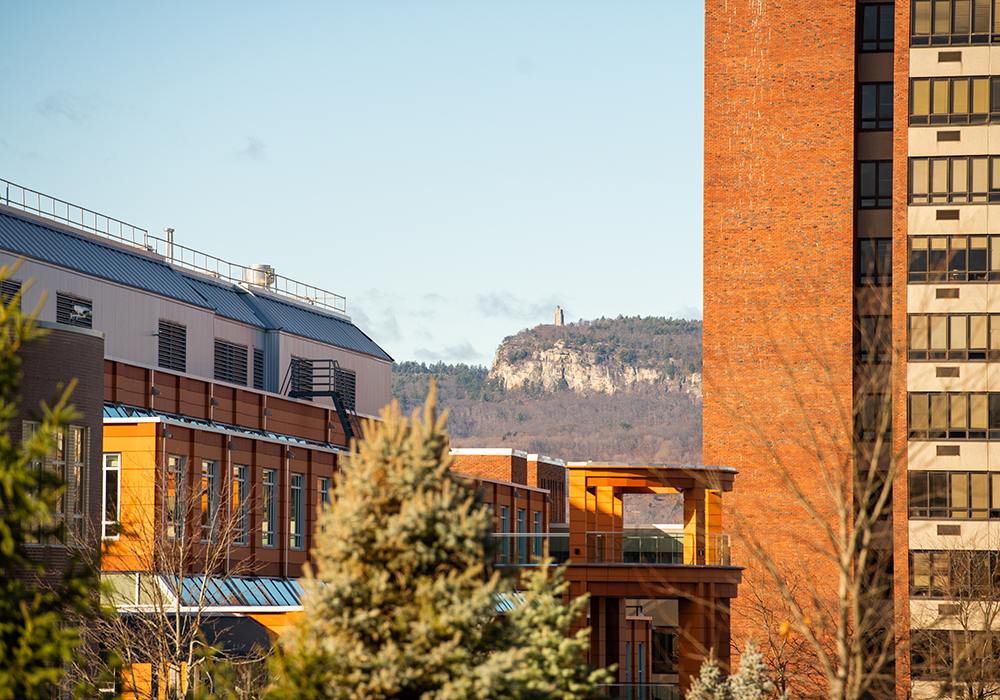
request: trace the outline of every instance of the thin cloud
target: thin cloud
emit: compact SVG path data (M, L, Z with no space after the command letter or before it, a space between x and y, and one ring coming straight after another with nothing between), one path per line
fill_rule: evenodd
M353 321L357 326L377 343L394 342L402 339L402 334L398 320L393 310L388 308L382 309L378 315L369 315L359 304L353 304L350 312Z
M266 145L263 141L255 137L247 135L245 141L245 145L237 153L238 157L248 158L259 161L267 159Z
M501 318L522 321L536 322L549 318L549 323L554 316L555 309L559 301L554 297L534 302L519 298L507 292L481 294L475 297L475 305L479 313L488 318ZM564 314L569 315L564 308Z
M97 104L93 98L80 96L66 91L59 91L49 95L35 105L35 110L43 116L53 119L63 118L82 126L90 125Z
M27 159L37 159L41 158L40 154L35 151L27 151L16 147L12 145L7 141L3 139L0 139L0 146L18 158Z
M414 352L418 360L426 362L464 362L477 359L481 356L466 339L459 345L448 346L441 350L437 351L424 348L416 348Z

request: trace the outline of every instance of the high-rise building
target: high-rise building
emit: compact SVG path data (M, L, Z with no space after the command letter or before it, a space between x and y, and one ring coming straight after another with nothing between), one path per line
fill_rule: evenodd
M1000 451L1000 395L993 363L1000 353L1000 301L994 285L1000 269L1000 147L993 115L1000 117L1000 56L991 46L1000 40L1000 1L972 0L708 2L706 10L704 253L705 463L736 467L741 483L731 502L738 526L761 540L793 585L835 597L836 576L820 521L837 517L825 475L839 472L855 483L844 491L856 501L859 472L872 462L883 472L894 465L891 508L877 525L879 561L866 575L885 584L881 593L897 653L886 671L898 694L928 695L953 665L981 657L989 622L968 612L969 600L995 597L1000 509ZM746 548L734 543L733 563L748 566L740 598L733 603L734 641L762 635L755 580L765 598L774 594ZM809 495L822 518L809 517L795 491ZM882 454L872 453L883 433L887 439Z

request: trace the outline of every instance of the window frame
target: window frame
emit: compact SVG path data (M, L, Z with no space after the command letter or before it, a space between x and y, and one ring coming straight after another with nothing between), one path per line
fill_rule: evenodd
M912 0L911 6L910 47L935 46L964 46L987 45L993 42L997 9L997 0L989 0L988 15L978 27L974 3L969 4L969 32L955 31L955 0ZM926 31L919 31L918 23L922 15L920 8L926 8ZM941 19L936 10L947 2L947 17Z
M894 5L887 3L858 5L859 17L857 22L858 30L857 45L859 53L885 52L894 50ZM874 22L874 35L869 34L869 21ZM888 27L884 26L888 22Z
M1000 236L984 234L960 235L932 235L923 234L909 236L907 243L907 284L938 284L942 282L957 282L980 283L1000 280ZM985 250L985 266L977 267L972 264L978 260L977 250ZM960 248L965 251L962 258L964 265L962 270L954 265L959 258L955 251ZM973 243L977 243L985 238L986 248L973 247ZM956 245L961 240L961 246Z
M305 523L305 474L292 472L290 476L289 488L290 492L289 505L289 549L297 551L305 550L305 535L304 531Z
M188 513L187 494L187 457L183 455L168 454L167 463L164 499L165 530L168 541L183 541Z
M239 546L249 546L249 465L233 464L232 469L231 482L232 514L234 518L234 529L233 544Z
M892 207L893 190L893 162L889 160L873 160L871 161L858 161L857 166L857 188L858 206L862 209L884 209Z
M219 508L220 504L219 489L219 462L215 460L201 459L200 501L201 523L201 543L213 543L217 541L219 526Z
M884 131L893 129L894 101L893 82L867 82L857 84L858 93L857 100L858 109L857 122L860 131ZM866 118L867 97L865 93L871 91L874 99L872 118Z
M961 156L929 156L909 157L908 162L908 203L912 206L938 206L952 204L984 204L1000 202L1000 155L963 155ZM976 163L985 163L985 176L984 189L977 192ZM935 190L935 173L944 167L945 190ZM956 190L956 182L960 182L963 168L965 181L961 186L965 190ZM919 180L921 191L914 190ZM998 177L994 178L994 170L998 170ZM926 164L926 173L922 172L924 168L922 164Z
M261 546L265 548L277 548L277 510L276 495L278 483L277 482L277 469L262 469L262 506L261 529Z
M101 517L102 523L101 533L103 541L116 541L120 540L121 514L121 463L122 453L103 453L102 462L102 513ZM108 520L108 480L109 472L116 473L117 499L115 506L115 520ZM113 466L109 466L109 458L114 458L117 463ZM109 535L109 525L115 531Z

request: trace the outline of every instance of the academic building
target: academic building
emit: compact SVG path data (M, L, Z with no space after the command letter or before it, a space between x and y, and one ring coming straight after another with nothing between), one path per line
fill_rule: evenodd
M1000 4L995 0L957 0L720 2L706 2L704 253L704 461L730 465L740 472L740 487L730 500L725 529L749 534L797 593L834 603L838 575L823 524L877 508L864 479L891 478L888 503L871 529L871 555L857 575L878 592L880 614L868 651L888 653L875 694L921 697L933 696L954 668L964 678L986 683L998 674L993 636L987 602L1000 597L997 552L1000 538L1000 427L1000 304L1000 142L1000 42ZM757 557L735 538L732 563L746 567L741 597L733 602L733 638L737 650L752 636L762 642L788 614ZM779 613L766 625L767 608Z
M57 435L57 448L38 468L53 470L68 482L61 515L82 543L100 543L102 577L119 616L102 631L104 647L122 650L124 667L115 689L130 698L159 698L195 682L191 659L172 652L204 634L205 642L248 664L302 613L302 587L297 582L323 529L316 523L323 509L334 502L336 478L353 438L364 440L363 418L374 418L390 399L392 358L349 319L345 297L281 276L267 265L239 265L184 247L169 229L161 236L11 183L0 182L0 265L19 265L0 289L7 299L19 291L24 310L38 309L38 322L51 331L47 342L27 350L20 436L35 429L31 408L52 397L59 382L80 379L73 398L83 417ZM596 667L618 664L617 682L605 690L612 696L649 700L672 700L687 687L707 654L729 658L729 602L736 597L742 571L729 562L729 540L723 530L723 499L733 488L736 471L730 467L572 463L514 450L454 449L452 469L482 491L495 521L495 567L531 566L546 552L558 563L568 562L569 596L590 595L588 611L576 626L593 628L589 662ZM630 494L669 494L677 499L673 522L637 525L627 520L622 506ZM38 541L37 555L56 564L67 548ZM497 600L498 616L517 601Z

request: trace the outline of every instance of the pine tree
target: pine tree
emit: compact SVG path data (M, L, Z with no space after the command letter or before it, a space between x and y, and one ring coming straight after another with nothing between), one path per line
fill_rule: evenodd
M42 462L53 447L56 427L70 422L77 415L67 404L72 384L51 407L43 406L39 429L19 445L10 436L18 410L21 360L17 352L26 344L38 341L45 333L34 324L35 315L21 312L19 295L0 301L0 700L51 700L54 685L60 682L63 666L71 659L81 639L77 627L65 624L68 618L83 619L94 613L98 583L96 573L80 562L73 560L57 585L42 585L45 568L31 556L25 542L29 533L43 542L65 541L65 528L54 520L57 502L65 487L53 473L29 468L30 462ZM0 268L0 280L8 278L15 268Z
M710 658L703 662L699 677L693 681L687 695L687 700L763 700L774 697L776 693L775 687L767 675L767 668L762 655L757 649L753 641L748 641L746 648L741 656L741 662L737 673L727 678L723 678L720 667L714 658ZM786 695L780 695L777 700L787 700Z
M560 574L550 579L543 572L527 576L526 604L505 619L495 614L495 599L512 591L511 580L490 568L492 516L480 492L449 470L448 437L434 407L433 386L421 421L416 414L407 422L395 403L382 413L383 422L365 427L368 437L347 462L337 488L337 501L320 520L325 532L315 553L316 576L308 578L304 615L274 658L271 698L305 700L343 698L385 698L437 700L556 697L562 700L597 695L597 683L607 681L603 672L593 672L580 660L587 636L565 637L570 623L580 613L582 602L564 609L556 599L564 592Z

